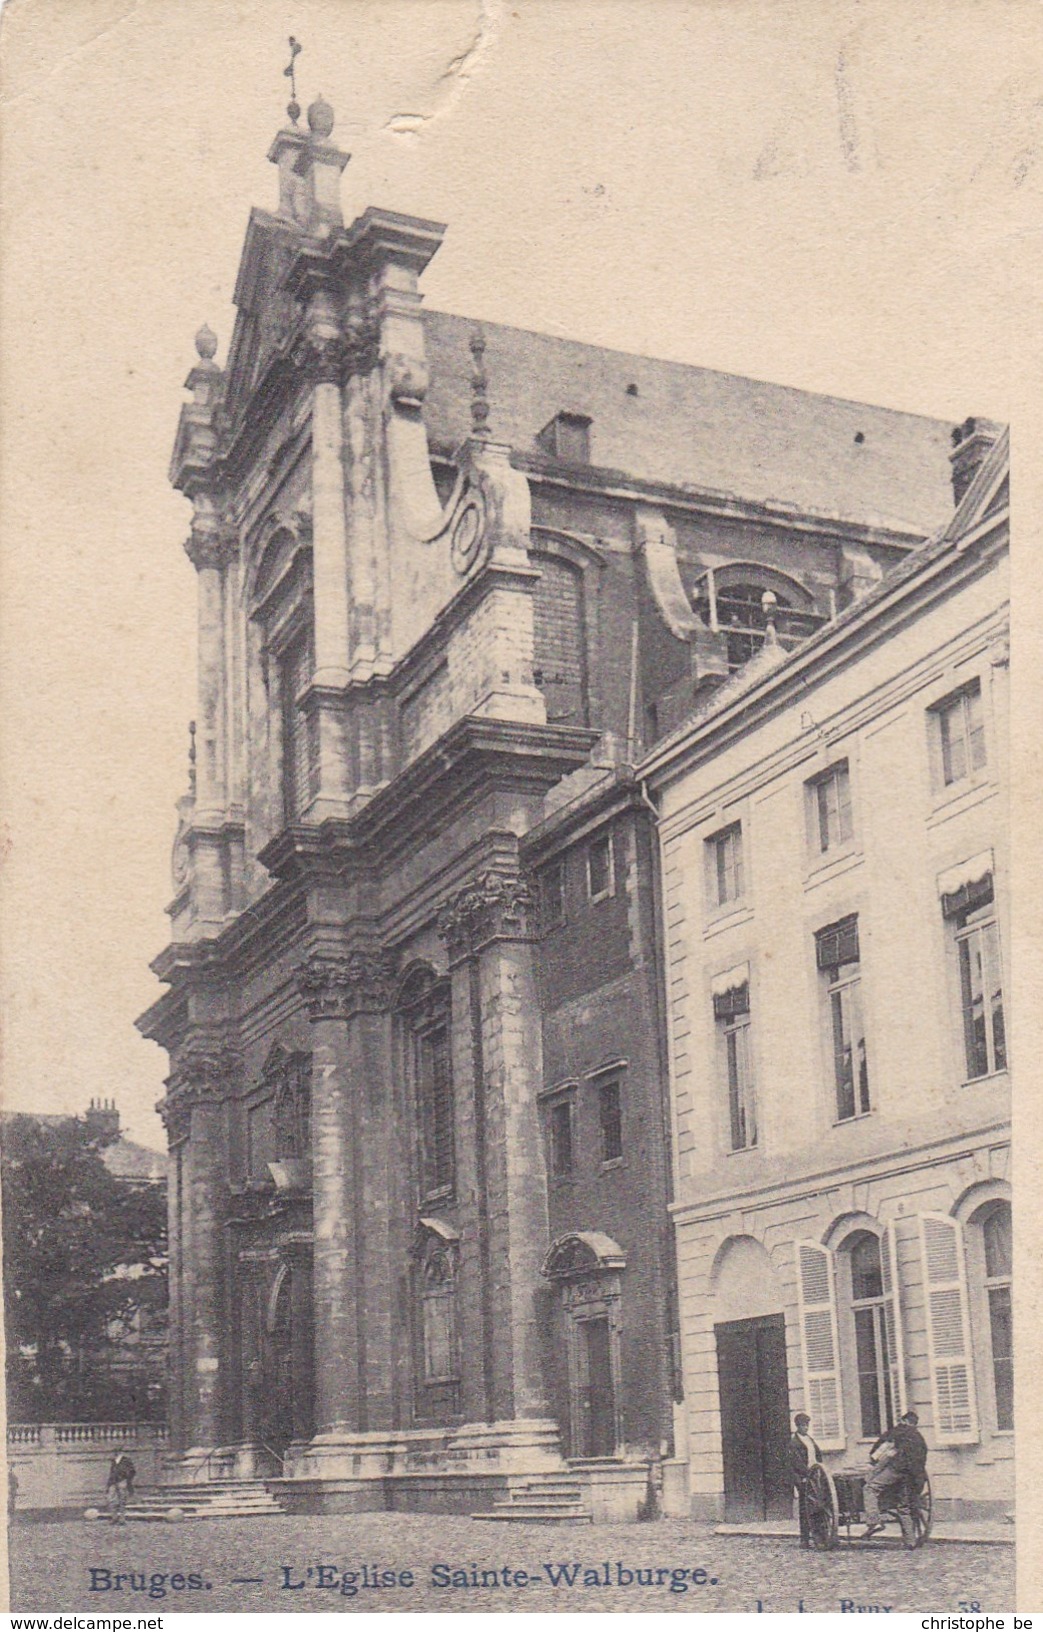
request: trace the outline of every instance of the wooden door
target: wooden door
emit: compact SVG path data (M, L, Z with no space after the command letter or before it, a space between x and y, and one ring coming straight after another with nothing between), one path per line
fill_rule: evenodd
M780 1314L718 1324L715 1328L717 1346L726 1519L730 1522L790 1517L792 1509L792 1493L788 1470L789 1408L784 1317Z
M613 1456L616 1451L616 1405L611 1363L611 1342L608 1317L596 1317L580 1321L578 1334L580 1378L577 1404L579 1413L576 1438L579 1456L588 1458Z

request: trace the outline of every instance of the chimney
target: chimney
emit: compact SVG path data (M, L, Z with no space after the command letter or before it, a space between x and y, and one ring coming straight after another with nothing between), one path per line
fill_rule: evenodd
M952 482L955 504L959 505L991 448L997 439L1002 429L998 423L979 417L972 416L953 429L950 459L952 468Z
M85 1117L88 1130L92 1136L109 1140L118 1139L120 1132L120 1116L113 1100L96 1100L92 1098Z

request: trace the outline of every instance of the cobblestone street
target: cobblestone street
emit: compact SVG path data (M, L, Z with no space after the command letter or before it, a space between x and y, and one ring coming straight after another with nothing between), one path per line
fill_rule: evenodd
M12 1608L23 1612L86 1612L326 1610L730 1611L755 1609L759 1598L767 1611L828 1610L860 1606L922 1611L1009 1610L1013 1607L1013 1547L933 1544L911 1555L885 1543L823 1555L801 1553L795 1540L715 1536L710 1528L675 1519L646 1525L567 1527L479 1524L467 1518L368 1513L356 1516L138 1523L116 1532L105 1522L19 1523L12 1533ZM457 1570L479 1585L453 1584ZM362 1585L364 1565L369 1578L395 1585ZM134 1577L115 1590L116 1574Z

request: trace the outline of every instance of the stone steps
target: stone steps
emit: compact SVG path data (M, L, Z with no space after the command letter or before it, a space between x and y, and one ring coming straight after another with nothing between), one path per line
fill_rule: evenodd
M183 1483L143 1489L127 1506L124 1517L129 1521L169 1520L180 1518L242 1518L282 1516L287 1511L261 1480L222 1480L204 1484Z
M552 1524L588 1524L593 1522L593 1514L583 1503L581 1484L565 1475L549 1474L542 1477L534 1477L512 1488L496 1502L491 1510L473 1513L473 1519L484 1522L516 1522Z

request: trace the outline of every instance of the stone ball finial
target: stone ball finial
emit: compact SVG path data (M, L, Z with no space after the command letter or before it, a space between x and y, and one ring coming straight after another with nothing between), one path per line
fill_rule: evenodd
M328 139L334 127L335 117L334 108L320 96L307 109L307 118L310 131L316 137L321 140Z
M198 355L202 361L208 362L212 361L216 353L218 342L217 336L205 322L195 336L195 347Z

